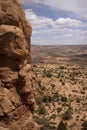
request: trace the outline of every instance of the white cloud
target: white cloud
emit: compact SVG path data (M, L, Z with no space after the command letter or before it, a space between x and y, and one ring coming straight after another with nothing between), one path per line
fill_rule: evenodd
M25 5L32 3L33 4L37 4L42 2L39 0L21 0L22 4L26 4Z
M33 28L32 43L35 44L50 44L48 43L53 44L51 43L56 44L80 44L84 43L82 44L87 44L86 42L87 40L87 31L86 31L82 28L87 27L87 24L86 24L81 21L76 19L66 18L59 18L56 20L51 19L47 17L44 17L38 16L30 9L26 9L25 12L27 18L31 23Z
M70 11L77 14L81 17L83 17L87 18L87 0L43 0L43 4L55 9L60 9L66 11Z
M47 17L42 17L38 16L30 9L26 9L25 12L27 18L31 23L32 24L34 29L38 29L39 27L39 29L46 28L48 25L53 26L54 23L53 20Z
M82 22L79 20L68 18L60 18L55 21L55 25L58 26L67 27L65 28L69 27L72 28L73 26L73 28L77 27L81 27L82 26Z
M40 2L40 4L49 6L51 8L56 9L60 9L65 11L69 11L76 14L77 15L82 18L86 18L87 20L87 0L21 0L22 4L26 5L29 4L39 4Z

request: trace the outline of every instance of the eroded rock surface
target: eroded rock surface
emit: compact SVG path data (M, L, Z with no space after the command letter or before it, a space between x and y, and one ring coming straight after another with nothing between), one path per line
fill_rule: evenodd
M31 114L34 110L35 105L34 97L35 93L37 90L37 84L33 70L30 63L31 59L30 58L30 39L32 31L31 25L27 22L22 8L20 2L17 0L0 0L0 130L38 130L38 127L32 119L32 114Z

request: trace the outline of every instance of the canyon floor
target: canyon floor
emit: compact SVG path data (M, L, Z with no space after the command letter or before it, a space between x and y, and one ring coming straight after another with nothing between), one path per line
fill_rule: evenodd
M37 107L34 113L34 117L33 117L37 123L41 126L41 130L87 130L87 47L86 45L84 46L32 46L31 49L32 60L33 68L37 78L37 81L39 85L39 92L36 98Z

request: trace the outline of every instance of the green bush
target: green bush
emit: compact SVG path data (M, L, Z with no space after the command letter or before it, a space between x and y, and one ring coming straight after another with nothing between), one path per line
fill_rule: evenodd
M46 74L46 76L50 78L51 76L52 78L52 75L50 71L49 70Z
M60 79L61 84L64 85L65 85L65 81L62 79Z
M87 120L83 122L82 126L82 130L87 130Z
M60 69L65 69L65 67L64 66L60 66L59 70Z
M39 114L46 115L47 112L44 106L43 105L39 106L39 110L38 108Z
M62 96L61 99L62 102L67 102L67 97Z
M43 73L43 77L48 76L46 77L50 77L48 78L52 77L52 74L50 70L46 70L44 67Z
M56 130L67 130L67 128L65 124L64 125L63 121L61 121L58 126Z
M52 98L53 98L53 100L54 102L59 101L59 94L57 93L55 93Z
M72 118L72 113L73 115L72 110L73 109L68 109L63 115L63 120L68 120Z
M60 71L57 75L57 78L60 78L61 77L61 73Z
M53 124L47 123L43 125L40 129L41 130L55 130L56 128Z
M57 108L57 113L60 113L62 110L62 108L60 107Z
M39 81L37 82L40 87L41 85L41 80L37 80Z
M43 96L42 99L42 101L47 103L52 101L52 97L50 96Z
M52 130L50 129L54 130L53 129L55 130L56 128L54 124L47 119L45 118L38 118L38 116L35 120L38 124L42 126L40 129L41 130Z
M49 122L46 118L42 117L44 118L40 117L35 117L34 120L40 125L49 124Z
M56 114L52 114L50 118L50 119L54 119L58 116Z
M46 89L47 88L43 85L41 85L39 86L42 91L45 91Z
M35 98L36 102L37 105L41 105L42 101L41 97L37 97Z

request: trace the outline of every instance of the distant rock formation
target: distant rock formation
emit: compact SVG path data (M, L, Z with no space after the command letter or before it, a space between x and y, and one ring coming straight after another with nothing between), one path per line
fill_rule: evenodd
M38 85L37 85L34 73L30 63L31 59L30 58L30 39L32 31L31 25L27 22L26 18L20 3L19 0L0 0L0 130L38 130L38 127L32 119L32 113L34 110L35 103L34 98L35 93L37 90Z

